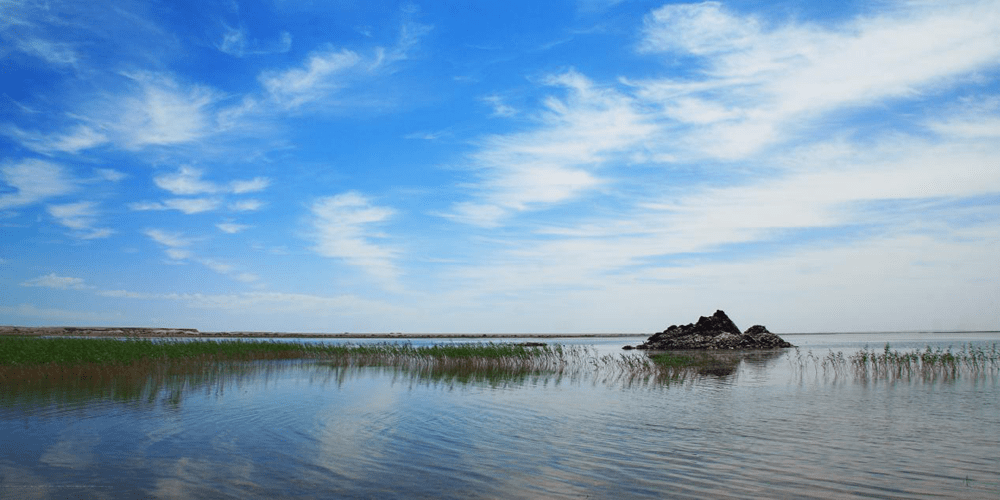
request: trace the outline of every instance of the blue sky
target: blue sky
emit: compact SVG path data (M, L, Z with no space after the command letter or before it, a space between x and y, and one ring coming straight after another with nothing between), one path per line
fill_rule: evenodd
M1000 4L994 1L754 2L679 3L591 0L556 2L104 2L0 0L0 324L165 326L220 330L331 332L653 332L724 308L742 328L760 322L779 332L1000 328Z

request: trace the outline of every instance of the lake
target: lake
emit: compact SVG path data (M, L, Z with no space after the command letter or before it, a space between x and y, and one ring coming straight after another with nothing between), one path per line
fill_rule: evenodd
M569 373L495 377L416 373L388 368L342 368L315 361L256 362L127 380L108 379L0 387L0 498L563 498L1000 498L1000 377L996 370L954 377L871 379L828 371L803 359L890 345L901 350L1000 344L1000 333L883 333L863 334L781 335L800 348L742 356L730 373L693 374L668 381L630 378L621 373L581 370ZM595 353L620 355L623 344L639 344L644 338L545 339L550 343L585 345ZM413 339L414 344L448 342Z

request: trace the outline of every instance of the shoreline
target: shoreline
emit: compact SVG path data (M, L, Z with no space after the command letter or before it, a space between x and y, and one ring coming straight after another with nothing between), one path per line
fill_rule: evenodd
M403 339L466 338L470 339L539 338L550 338L645 337L649 334L602 333L592 334L542 334L538 333L526 334L493 334L401 333L396 332L384 333L305 333L283 332L248 332L244 331L222 332L201 332L196 329L173 328L131 327L44 327L0 326L0 335L47 336L123 337L156 338L183 337L192 338L298 338L343 339Z

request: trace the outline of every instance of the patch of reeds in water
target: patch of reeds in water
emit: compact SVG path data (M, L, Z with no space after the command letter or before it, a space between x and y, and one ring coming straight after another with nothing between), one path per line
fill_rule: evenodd
M176 403L184 391L202 387L217 386L220 380L232 381L251 376L259 376L261 372L275 368L257 361L314 359L326 356L337 347L329 345L264 341L219 341L211 340L181 341L161 339L70 338L60 337L55 338L2 336L0 340L0 403L6 404L51 401L69 402L96 398L125 401L153 401L164 394L168 402Z
M584 345L546 345L538 346L490 342L480 343L441 344L426 346L394 343L353 345L321 362L335 368L383 367L388 369L395 375L439 383L484 383L492 386L533 384L581 380L584 376L607 383L621 383L628 385L671 382L681 380L684 374L680 367L667 365L641 354L611 354L599 355L592 347Z
M60 398L106 398L122 400L153 400L155 394L168 393L170 400L178 400L182 388L205 387L221 380L257 374L266 360L314 360L341 373L378 367L395 375L438 384L459 384L518 385L580 380L585 376L591 380L630 386L670 384L708 375L724 376L733 373L740 362L738 358L720 363L717 357L624 353L599 355L593 347L582 345L530 345L511 343L452 343L418 346L408 343L340 344L243 340L230 341L149 339L8 337L0 337L0 400L47 399L58 393Z
M829 353L823 357L815 356L810 350L804 357L797 347L789 362L801 372L811 369L818 374L821 369L823 374L838 377L851 376L860 380L884 380L889 381L919 379L930 381L955 379L963 377L974 378L1000 377L1000 350L996 344L989 346L975 346L970 343L956 350L927 347L923 350L899 351L886 344L881 352L867 347L849 356L845 356L843 352Z

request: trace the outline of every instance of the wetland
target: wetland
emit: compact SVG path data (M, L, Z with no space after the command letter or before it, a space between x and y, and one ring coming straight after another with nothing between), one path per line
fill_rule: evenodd
M0 423L6 448L0 459L0 498L262 498L306 496L416 498L749 497L996 498L1000 493L1000 473L994 459L1000 444L1000 370L997 366L999 334L885 333L871 334L785 335L798 349L718 352L621 352L621 347L640 337L548 338L539 347L516 337L484 342L473 338L353 339L53 339L91 343L86 347L56 348L48 338L0 337L9 351L27 357L0 367ZM123 346L133 353L127 360L108 353ZM61 349L79 357L51 362Z

